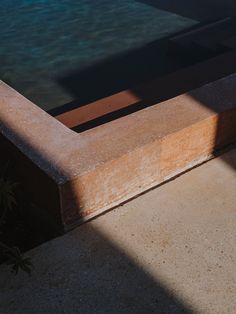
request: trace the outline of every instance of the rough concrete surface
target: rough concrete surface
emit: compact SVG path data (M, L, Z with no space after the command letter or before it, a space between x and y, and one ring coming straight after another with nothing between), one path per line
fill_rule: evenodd
M109 122L81 133L77 133L69 129L4 83L0 81L0 143L6 153L2 154L1 158L5 162L10 160L16 166L18 175L26 193L39 211L44 213L38 217L43 217L47 226L52 220L61 232L66 231L85 219L89 219L129 199L210 158L215 151L230 144L236 140L236 105L235 101L236 81L236 73L205 85L194 90ZM42 178L43 184L39 183L38 177ZM229 58L228 52L223 58ZM49 198L47 191L52 192Z
M31 278L22 272L17 276L12 275L6 265L0 266L0 313L120 313L236 313L236 177L236 149L235 149L147 193L61 237L48 242L27 253L32 259L35 268Z

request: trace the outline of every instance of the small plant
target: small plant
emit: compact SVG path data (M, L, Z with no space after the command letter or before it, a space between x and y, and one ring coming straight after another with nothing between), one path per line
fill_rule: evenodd
M16 183L13 183L10 179L4 178L3 176L1 177L0 178L0 209L2 213L1 212L0 221L0 227L6 223L6 218L8 211L11 211L16 204L16 198L15 200L14 190L16 186Z
M12 266L12 273L13 271L16 275L18 273L19 269L20 269L26 272L30 275L31 273L32 265L31 261L29 257L24 257L24 255L20 252L19 248L15 247L10 247L2 242L0 240L0 247L3 253L3 255L7 257L7 264Z
M6 224L7 216L9 212L14 210L17 204L15 194L15 189L17 184L7 177L6 173L7 168L5 168L0 175L0 234L2 227ZM7 259L7 264L12 265L12 270L16 275L20 269L31 275L32 264L30 258L24 256L17 247L14 246L12 247L1 241L0 242L0 250Z

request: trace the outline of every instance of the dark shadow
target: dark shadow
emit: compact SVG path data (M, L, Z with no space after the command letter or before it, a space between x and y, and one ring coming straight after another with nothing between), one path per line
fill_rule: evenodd
M235 94L235 86L228 80L224 85L223 81L218 90L214 90L214 94L209 90L208 94L202 92L202 96L199 92L190 92L189 95L194 99L198 101L202 106L210 109L214 112L219 114L217 125L212 153L216 157L221 156L220 158L226 162L232 169L236 169L236 165L235 160L230 158L227 154L222 154L223 152L235 147L236 131L236 123L235 100L234 102ZM227 97L224 96L227 95Z
M179 15L202 22L211 19L216 19L228 16L236 16L236 2L233 0L188 0L190 1L182 0L135 0L152 6L158 9L168 11L175 14Z
M56 240L60 242L58 251L49 252L47 258L41 260L39 269L36 269L29 281L30 285L38 276L43 278L44 291L50 291L51 297L58 288L64 294L60 299L60 306L68 313L78 313L78 308L81 313L184 313L192 313L191 306L183 303L160 280L152 278L145 269L140 267L131 256L118 247L99 230L90 224L87 224ZM1 163L8 160L14 165L22 165L15 168L19 180L22 184L22 193L27 194L27 199L38 205L31 209L31 223L42 237L47 231L51 232L51 237L55 237L60 232L56 228L62 224L58 215L59 205L56 200L57 194L49 178L34 163L30 161L12 144L7 140L1 137L1 147L5 153L0 156ZM32 289L31 296L32 303L28 303L28 296L22 287L14 297L14 301L7 307L12 309L16 306L19 312L27 303L27 310L31 304L35 309L40 299L41 311L44 306L48 309L54 307L55 298L41 300L42 295L38 294L38 289ZM30 145L32 154L41 160L44 166L52 164L50 159L38 152L36 147L32 147L27 141L8 126L4 125L14 134L15 139L24 151ZM79 216L80 201L74 193L73 185L68 187L68 191L77 201L77 213ZM11 289L14 289L14 277L11 283ZM50 281L45 274L51 273ZM61 253L63 248L63 259ZM68 277L65 281L66 273ZM62 271L63 279L61 279Z
M181 301L158 280L153 278L132 259L129 255L113 244L111 240L104 236L100 231L88 224L68 235L69 241L64 239L64 253L67 257L63 262L65 271L70 270L71 275L65 283L60 283L60 272L63 268L59 267L50 260L47 271L51 273L53 279L45 284L44 289L52 290L62 286L66 293L62 297L62 303L66 310L74 311L104 313L193 313L194 309ZM151 76L142 60L151 58L150 67L156 56L156 52L160 47L160 41L154 49L148 49L125 58L121 58L119 62L108 62L106 66L102 65L82 73L76 74L61 80L62 84L68 88L84 102L91 101L92 97L89 93L89 86L95 86L95 99L105 95L112 90L112 85L121 90L126 86L132 77L140 73L134 84L140 80L140 75L144 79ZM33 199L38 201L42 196L51 202L46 210L51 210L54 218L59 206L53 197L57 197L57 191L53 191L48 179L33 163L28 174L23 172L18 174L24 177L30 186L25 186L26 190ZM162 96L156 94L155 85L141 89L137 88L132 90L142 99L141 104L136 104L136 110L141 108L144 103L149 105L168 96L163 92ZM197 99L205 106L216 112L220 112L220 102L213 102L204 97L200 98L198 94ZM222 118L219 122L215 142L217 147L219 140L225 133L227 126ZM35 147L32 155L40 159L40 163L45 167L51 167L51 161L40 154ZM26 150L28 146L27 140L14 134L16 142ZM125 80L123 71L133 58L135 58ZM33 182L36 178L32 174L41 172L40 182ZM9 156L14 159L21 158L10 149ZM84 98L78 91L78 82L84 89ZM28 296L24 295L19 301L27 304ZM135 66L141 62L141 72L137 70ZM42 223L38 221L38 229L42 231ZM153 68L152 75L156 75L156 64ZM100 76L106 78L100 83ZM196 97L195 93L190 93L191 97ZM55 219L60 224L60 216ZM42 190L33 188L38 185ZM236 117L232 116L232 125ZM47 302L53 304L53 298ZM176 86L172 90L172 94L176 90ZM73 199L73 186L71 191ZM7 154L1 158L7 158ZM47 264L47 258L43 263ZM121 70L119 64L123 65ZM13 299L15 304L17 300Z
M213 50L208 47L202 46L192 47L183 54L182 47L179 55L176 49L176 45L170 40L179 35L185 34L215 22L219 18L223 18L227 10L221 8L222 2L218 3L220 9L216 10L220 15L219 17L213 9L212 2L210 2L211 10L206 12L207 20L199 12L199 16L195 17L200 21L197 25L148 44L148 45L125 53L94 65L81 71L76 71L58 79L58 83L76 100L72 102L48 111L52 116L57 116L92 103L114 94L128 89L140 97L140 101L133 103L125 108L102 114L88 121L85 121L72 128L77 132L81 132L129 114L159 102L178 95L234 72L234 66L219 64L216 69L215 64L210 68L208 67L204 75L203 71L195 71L191 66L196 65L203 69L204 65L204 61L213 59L217 56L227 52L231 48L224 48L220 44ZM196 4L194 1L190 2L187 7L192 10ZM232 7L230 3L226 3L226 8L233 12ZM158 8L159 1L152 1L152 5ZM173 13L177 13L175 10L175 3L173 3ZM86 110L94 111L92 106ZM183 6L179 6L180 13Z
M148 80L177 70L183 65L173 60L167 56L168 42L169 37L164 39L153 42L139 49L130 51L129 52L104 61L80 71L75 71L64 77L58 78L58 83L76 100L68 104L49 111L48 113L52 115L57 115L61 113L84 105L113 94L128 88L131 88ZM182 60L184 64L187 60Z
M75 71L57 79L59 84L75 99L75 101L53 109L47 112L53 116L55 116L65 112L82 106L126 89L131 89L138 85L139 86L143 85L151 80L156 79L177 71L182 68L212 57L222 52L221 50L211 53L206 48L201 56L181 56L177 58L173 53L170 53L170 39L176 36L196 29L214 21L210 20L203 22L178 32L176 32L159 40L154 41L140 48L132 50L105 60L83 70Z
M205 49L200 59L199 57L196 61L196 56L191 55L176 59L173 54L169 57L169 40L177 35L185 33L226 16L236 16L236 8L235 1L231 0L222 1L218 0L196 0L187 2L183 0L168 1L156 0L136 0L152 6L153 7L193 19L199 22L194 26L180 32L174 33L162 39L152 42L145 46L111 58L80 71L75 71L64 76L58 78L58 83L76 100L68 104L51 110L48 112L54 116L83 105L113 94L128 88L131 89L136 86L175 71L188 65L215 56Z
M236 17L236 0L227 0L223 1L219 0L194 0L190 1L180 0L136 0L138 1L152 6L158 9L167 11L196 20L203 22L209 19L218 19L225 16ZM217 151L220 143L224 142L226 146L235 142L236 132L236 116L234 111L230 110L218 119L217 128L213 152L216 156L218 155ZM218 94L218 99L215 98L215 103L212 99L212 95L210 95L208 100L206 96L200 97L194 93L189 93L192 97L200 102L204 106L211 109L213 111L219 113L222 108L220 108L224 101ZM235 54L235 58L232 58L229 63L218 64L217 67L212 67L209 71L220 73L223 69L219 71L219 68L225 67L225 71L228 67L228 74L235 73L236 71L236 51ZM150 93L153 94L152 90L147 90L144 92L136 89L135 91L144 99L150 99ZM224 155L220 157L235 170L236 168L235 161ZM214 72L212 79L212 81L216 80L221 77ZM227 70L223 75L227 76ZM221 104L216 101L221 100ZM231 71L229 67L231 63ZM229 89L229 93L233 92Z
M65 283L65 288L69 289L70 293L69 300L66 300L66 306L67 312L74 312L70 310L78 306L81 313L171 313L193 313L189 306L183 303L160 282L151 277L146 270L137 265L133 258L119 248L99 230L90 224L87 224L73 231L62 239L59 239L60 247L63 246L66 257L63 263L64 267L59 270L52 270L53 278L51 284L52 287L57 286L61 271L68 273L69 268L74 278ZM58 253L59 259L61 253Z
M186 304L177 297L162 281L152 277L145 268L141 267L128 252L114 244L102 231L90 224L86 224L63 237L54 241L59 241L58 247L44 259L40 263L40 269L29 280L35 281L35 276L42 276L43 280L38 279L43 285L46 296L50 291L50 296L45 303L44 294L38 294L38 289L32 289L30 298L43 307L54 308L55 300L58 300L58 291L63 294L60 298L60 307L67 312L73 313L79 311L83 313L184 313L195 313L195 309L190 304ZM45 175L41 173L40 182L31 181L28 179L35 180L34 171L31 167L38 168L32 164L27 174L22 169L18 169L29 184L28 196L32 197L31 192L37 183L43 190L36 189L34 197L44 198L47 190L46 199L54 197L53 189L45 185ZM217 96L212 104L212 99L198 95L198 100L216 112L221 112L221 100ZM19 304L28 304L28 295L24 293L24 286L17 293L9 307L19 309ZM51 161L41 154L34 148L33 154L39 158L44 165L50 165ZM22 138L18 135L14 134L19 145L25 149L28 147L27 139ZM4 149L5 155L0 158L7 158L8 151L13 161L20 157L15 153ZM37 220L39 230L44 233L44 224ZM73 195L74 189L72 185L69 189L73 197L77 199L77 195ZM55 210L51 206L45 210ZM11 289L14 289L13 281L11 281ZM194 91L190 97L196 97ZM228 160L235 165L235 160ZM78 208L81 206L78 199Z
M235 95L235 80L229 80L219 82L218 90L215 88L211 89L211 85L207 87L208 90L201 89L191 91L192 89L189 84L185 85L186 91L182 90L182 92L187 92L188 95L204 107L208 108L213 112L218 114L217 127L215 133L215 137L212 152L212 154L217 157L230 148L235 147L236 129ZM205 85L206 83L215 81L221 77L227 77L228 75L236 73L236 51L233 51L224 62L215 65L208 61L207 65L205 78L209 82L205 81L202 85ZM150 102L151 98L153 104L159 101L158 97L155 97L155 91L151 86L146 89L136 89L132 91L145 101ZM235 161L224 155L220 157L234 169L235 167ZM202 83L202 75L205 72L199 71L200 76L199 76L194 83L195 85L199 78ZM174 87L182 89L178 82ZM211 73L209 78L207 78L207 73ZM189 82L191 82L190 78Z
M140 266L130 254L119 247L99 229L88 223L62 237L56 239L52 250L48 247L42 248L41 253L48 254L45 259L41 254L39 261L40 265L39 269L36 268L32 276L21 289L15 288L15 279L11 280L11 291L18 289L13 302L10 303L8 308L17 313L27 305L27 312L32 305L34 309L40 304L41 311L48 311L48 309L58 309L57 302L60 297L60 311L70 313L94 313L161 313L165 314L180 313L190 314L197 312L190 304L186 304L177 297L162 281L152 277L145 268ZM41 174L39 185L43 189L34 191L38 193L40 199L47 190L46 198L55 196L52 189L43 182L44 175ZM36 172L31 167L38 168L32 164L28 172L22 172L30 187L27 193L32 192L31 188L37 183L28 179L36 180L32 174ZM33 153L38 156L45 165L52 162L37 152L35 147ZM12 154L12 150L3 150L7 153L0 159L7 158L8 151L13 161L20 157L16 154ZM27 140L18 136L17 141L23 147L28 147ZM35 287L35 281L44 286L40 294ZM38 229L44 232L45 225L38 221ZM32 284L33 288L30 295L31 303L26 292ZM220 111L220 101L214 107L216 111ZM212 102L204 100L205 104L212 107ZM70 189L73 197L74 189L72 185ZM50 298L44 298L50 293ZM190 96L195 97L194 92ZM156 247L157 253L160 248ZM52 207L46 210L53 210ZM9 286L3 288L7 290ZM197 99L201 100L201 96ZM78 199L78 207L80 206Z
M77 132L82 132L114 120L153 105L202 86L206 84L236 72L236 55L233 51L225 55L208 60L185 68L178 71L156 79L152 81L130 89L129 92L134 95L139 99L139 101L121 109L104 115L75 127L72 129ZM91 103L91 110L93 109Z
M218 55L209 55L207 51L197 61L195 56L191 55L186 59L186 55L180 59L175 60L174 56L169 54L169 40L177 35L199 28L199 25L204 25L214 20L221 19L227 16L236 17L236 2L233 0L222 1L218 0L193 0L187 2L183 0L136 0L152 6L158 9L167 11L199 21L200 24L189 29L156 41L146 46L88 68L81 72L72 73L65 77L59 79L59 83L77 99L76 101L56 109L50 114L57 115L84 105L128 88L135 95L139 98L139 101L119 110L100 116L95 119L81 124L72 129L77 132L82 132L113 120L137 111L157 103L197 88L203 85L221 78L236 72L236 54L233 50L228 59L216 59ZM215 151L222 140L223 133L227 135L225 119L225 116L218 121L218 129L215 142ZM216 112L218 110L212 102L203 98L197 100L205 106ZM162 62L164 60L169 62Z

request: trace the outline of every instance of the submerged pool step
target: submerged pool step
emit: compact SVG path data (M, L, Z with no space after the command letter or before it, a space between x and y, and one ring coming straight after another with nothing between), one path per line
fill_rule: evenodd
M221 44L222 46L227 47L231 49L236 49L236 35L233 36L225 39L221 42Z
M174 57L185 59L185 58L190 59L202 60L227 51L227 50L234 49L234 44L233 46L222 44L228 39L236 37L236 19L234 18L228 17L209 24L205 25L183 34L174 37L169 40L169 53Z
M230 51L230 52L190 66L184 67L179 70L136 87L132 89L128 89L108 97L103 98L88 104L71 108L54 116L56 119L68 127L79 133L100 125L114 120L143 109L186 92L202 86L208 83L236 72L236 59L234 51Z

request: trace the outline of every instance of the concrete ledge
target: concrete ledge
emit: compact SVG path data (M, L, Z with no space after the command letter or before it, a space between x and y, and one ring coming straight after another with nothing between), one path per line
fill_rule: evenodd
M18 170L24 181L26 190L30 191L35 203L40 203L40 208L44 208L48 220L54 221L60 231L64 231L81 222L117 205L142 192L165 181L174 176L212 157L215 151L231 143L236 140L236 75L232 75L199 88L193 91L168 100L85 132L79 134L72 131L42 110L4 83L0 82L0 117L1 145L6 152L4 159L11 158L18 166Z

